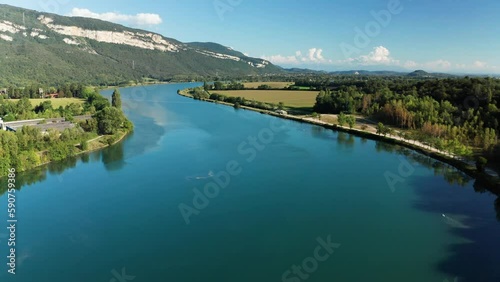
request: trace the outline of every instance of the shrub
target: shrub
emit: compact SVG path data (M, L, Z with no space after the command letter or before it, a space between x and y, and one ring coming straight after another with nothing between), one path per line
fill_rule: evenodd
M478 172L484 172L487 162L487 159L483 157L478 157L476 161L476 167Z

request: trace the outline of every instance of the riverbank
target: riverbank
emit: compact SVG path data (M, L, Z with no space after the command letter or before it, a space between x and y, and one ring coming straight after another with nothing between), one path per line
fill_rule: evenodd
M308 117L303 117L287 114L279 114L273 111L266 110L240 105L239 108L253 111L299 122L312 124L326 128L351 134L369 139L402 146L416 151L448 164L463 172L469 176L477 180L477 184L482 185L496 195L500 195L500 177L486 173L478 172L475 166L468 161L459 157L421 143L416 140L410 140L404 139L398 136L388 135L382 135L366 130L346 127ZM223 102L210 99L199 99L203 101L234 107L232 103ZM177 92L180 95L188 98L195 99L189 92L189 89L184 89Z
M132 131L120 131L113 135L102 135L87 141L87 148L89 149L84 150L78 149L81 148L81 144L75 144L75 148L78 150L75 154L69 157L74 157L93 152L101 150L116 144L122 141L125 137L129 135ZM23 171L27 171L31 169L49 164L56 160L44 160L40 164ZM41 151L43 152L38 152L40 159L46 158L47 151Z
M112 90L118 88L123 88L138 87L145 86L160 85L178 83L182 83L180 82L169 82L165 81L165 82L160 81L157 81L153 82L145 82L132 84L128 84L120 86L114 86L110 85L106 86L93 86L96 87L100 90Z

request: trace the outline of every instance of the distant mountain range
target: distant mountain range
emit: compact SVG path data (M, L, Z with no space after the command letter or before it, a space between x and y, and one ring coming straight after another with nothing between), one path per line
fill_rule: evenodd
M178 79L187 80L202 76L208 77L254 75L284 72L282 69L263 59L249 57L228 47L215 43L203 43L199 42L185 43L148 31L130 28L117 24L90 18L68 17L29 10L6 5L0 5L0 85L13 84L19 85L34 82L52 84L61 82L74 81L96 84L105 83L116 83L152 78L161 80Z
M309 69L299 68L291 68L287 69L283 69L288 73L303 74L317 74L340 75L349 75L372 76L406 76L416 78L439 78L456 77L460 75L441 73L429 73L425 71L421 70L417 70L409 73L400 71L390 71L382 70L378 71L358 70L334 71L313 70Z
M12 85L23 86L30 83L38 83L48 85L70 82L77 82L98 85L112 84L119 85L134 81L144 82L152 79L161 81L178 80L187 81L195 79L221 77L239 77L253 75L281 75L314 74L380 76L406 76L420 78L433 78L452 77L453 75L437 73L430 73L420 70L411 73L392 71L377 71L357 70L328 72L300 68L284 69L264 59L249 57L231 48L215 43L192 42L187 44L149 31L130 28L117 24L96 19L77 17L68 17L0 4L0 87Z

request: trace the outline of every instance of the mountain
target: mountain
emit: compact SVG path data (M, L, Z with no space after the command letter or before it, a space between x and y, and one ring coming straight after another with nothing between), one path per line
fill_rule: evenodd
M450 74L444 73L430 73L423 70L417 70L406 75L413 78L447 78L461 76L459 75Z
M325 74L329 73L327 71L319 70L315 70L304 68L286 68L285 71L290 74Z
M249 57L228 47L215 43L203 43L199 42L185 43L148 31L130 28L117 24L96 19L77 17L68 17L0 4L0 85L23 85L33 82L45 84L54 84L66 82L76 82L96 84L117 84L135 80L154 79L163 80L188 80L201 77L258 75L284 72L280 68L263 59Z
M430 77L430 74L427 72L423 70L417 70L413 72L408 74L408 76L413 77Z
M330 72L330 74L341 75L352 75L373 76L402 76L408 74L406 73L394 71L387 71L383 70L379 71L357 70L350 70L348 71L338 71Z
M456 77L457 75L448 74L442 73L428 73L422 70L418 70L410 73L403 71L379 70L350 70L328 71L314 70L302 68L285 68L284 71L288 74L301 74L308 75L306 74L321 75L327 74L330 75L336 75L349 76L353 75L360 76L385 76L383 77L397 76L401 77L403 76L407 76L415 78L439 78Z

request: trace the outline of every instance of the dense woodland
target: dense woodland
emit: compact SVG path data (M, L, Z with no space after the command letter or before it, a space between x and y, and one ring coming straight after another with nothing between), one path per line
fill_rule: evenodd
M387 79L376 78L323 81L297 81L298 85L322 87L313 110L319 113L331 113L362 114L370 117L374 120L406 130L403 137L424 141L438 148L462 155L471 155L475 149L488 153L492 151L497 144L497 138L499 130L500 112L498 108L500 100L500 80L492 78L465 78L428 79L393 78Z
M87 141L99 135L110 135L107 140L108 143L113 143L117 133L121 131L127 132L133 129L132 123L126 119L121 109L120 93L116 90L113 94L111 103L92 88L85 87L84 95L85 103L81 104L71 104L63 108L53 109L49 100L34 107L28 98L23 98L17 102L13 102L4 99L0 99L0 115L21 119L27 118L63 116L67 119L80 114L91 114L92 118L77 123L75 127L60 132L54 129L50 129L43 134L38 128L26 126L16 132L4 131L0 130L0 177L12 167L20 172L50 161L58 161L77 154L88 149Z

